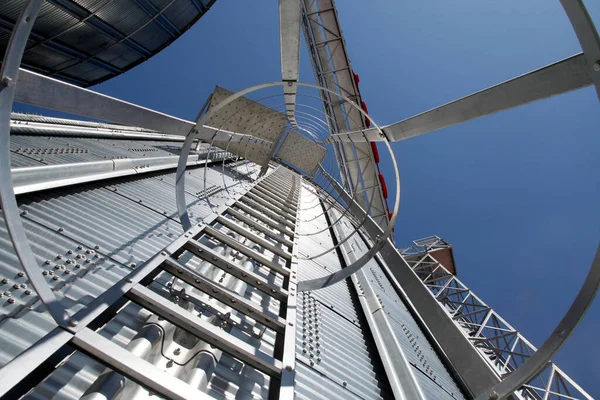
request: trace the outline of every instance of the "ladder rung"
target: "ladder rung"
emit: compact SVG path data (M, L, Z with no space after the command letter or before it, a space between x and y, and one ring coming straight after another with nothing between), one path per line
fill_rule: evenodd
M290 190L293 187L285 177L271 175L266 177L262 182L266 182L276 184L280 187Z
M286 228L287 227L281 225L278 220L271 219L266 215L259 212L253 209L247 205L238 201L234 205L239 208L245 212L277 230L286 235L290 237L294 237L294 233Z
M177 305L174 304L158 294L147 288L138 284L127 293L128 298L145 308L185 330L202 340L220 349L234 357L268 375L279 379L281 375L281 362L260 351L247 343L227 333L222 329L206 322Z
M230 229L242 235L253 242L272 252L273 253L278 255L291 262L292 255L281 248L276 246L272 243L265 239L251 232L246 228L238 224L232 220L225 217L221 215L219 215L216 220L218 222Z
M269 198L269 200L275 202L283 207L287 207L296 213L297 211L296 203L286 205L287 200L273 193L268 191L263 187L256 185L251 189L251 192L254 192L262 196Z
M72 339L72 343L78 348L100 361L108 367L137 382L160 395L170 399L209 399L209 396L195 389L183 381L167 373L148 362L136 356L126 349L88 328L82 328Z
M260 212L275 220L280 222L292 229L296 228L295 227L295 223L292 223L291 221L280 215L276 212L253 200L246 197L243 197L239 200L248 204L247 205L251 206L255 208Z
M276 212L281 210L291 217L295 218L296 213L297 215L297 210L291 208L284 204L279 203L271 198L265 199L265 197L262 193L258 193L250 191L245 195L262 204L262 202L266 203L265 205L273 208Z
M272 270L286 277L290 276L290 270L264 257L255 251L235 240L229 236L207 225L204 230L205 233L226 244L230 247L253 259L259 263L268 267Z
M237 219L245 223L262 232L266 235L290 248L294 245L292 242L283 236L277 234L272 231L268 228L254 220L243 214L231 208L230 208L225 211Z
M183 247L196 256L213 264L230 274L263 292L282 302L286 302L288 294L285 290L271 284L260 276L251 271L245 270L238 265L225 259L223 256L194 240L191 240Z
M264 312L250 301L239 295L230 291L194 272L185 266L172 259L166 259L161 267L172 275L186 282L232 308L252 318L270 328L278 332L283 333L285 329L285 321L276 315L272 317L263 313Z
M297 201L297 196L290 190L286 192L282 191L280 187L275 186L272 184L264 181L260 181L256 186L260 186L267 190L276 194L287 201L290 197L292 200Z

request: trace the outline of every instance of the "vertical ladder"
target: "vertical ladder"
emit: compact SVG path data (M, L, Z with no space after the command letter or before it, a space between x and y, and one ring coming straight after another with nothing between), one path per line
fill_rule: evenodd
M236 200L221 214L212 216L184 233L157 255L110 288L73 317L68 327L58 327L33 346L9 363L0 373L0 396L14 396L12 389L15 383L34 376L41 363L67 345L79 350L156 394L172 399L209 398L205 394L94 331L117 315L130 301L146 309L159 318L172 324L213 347L270 377L269 399L293 396L293 375L295 355L296 247L295 235L302 177L280 166L275 171L256 181L248 192ZM251 332L271 330L275 338L271 351L267 352L230 333L233 326L248 330L248 318L254 321ZM198 259L218 268L223 273L218 280L198 272ZM253 302L244 296L245 287L251 287L269 301ZM218 324L199 317L197 304L220 320ZM278 303L277 312L267 310L259 304L271 304L273 300ZM39 376L37 383L46 377Z

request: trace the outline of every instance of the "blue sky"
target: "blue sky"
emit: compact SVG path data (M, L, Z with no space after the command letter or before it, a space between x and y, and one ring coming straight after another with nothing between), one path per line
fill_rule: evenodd
M600 164L599 149L600 105L592 87L435 132L392 145L400 165L402 191L400 211L395 234L399 246L408 245L414 239L436 234L453 243L460 278L537 346L550 334L570 304L586 275L600 237ZM580 52L580 46L558 1L524 0L467 0L456 2L437 0L382 0L368 1L347 0L336 2L353 69L361 76L360 90L373 118L380 124L388 124ZM256 84L280 79L277 1L221 0L185 35L154 58L127 73L95 88L104 93L186 119L192 119L216 84L234 91ZM600 397L597 337L600 327L600 301L596 301L580 326L554 361L594 397ZM301 58L301 81L314 82L311 66L303 43ZM585 1L596 24L600 26L600 2ZM380 168L391 175L389 163L384 160Z

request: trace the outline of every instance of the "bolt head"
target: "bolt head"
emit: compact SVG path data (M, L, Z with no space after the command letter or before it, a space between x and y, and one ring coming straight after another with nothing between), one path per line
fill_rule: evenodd
M14 81L11 77L5 76L2 80L2 84L6 87L10 88L11 87L14 85Z
M592 65L592 69L596 72L600 72L600 60L596 62Z

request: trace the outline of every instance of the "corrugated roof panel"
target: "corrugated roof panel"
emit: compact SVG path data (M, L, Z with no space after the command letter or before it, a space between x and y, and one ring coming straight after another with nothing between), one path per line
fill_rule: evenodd
M76 62L74 58L68 55L59 53L47 47L41 46L36 46L30 50L25 54L23 58L23 62L27 65L38 65L42 64L46 65L51 68L56 68L65 65L69 65L74 62Z
M48 39L55 36L64 31L71 28L81 22L78 19L51 3L52 2L44 2L36 20L35 26L36 32Z
M148 59L172 42L184 32L203 15L205 11L194 6L190 0L176 0L165 11L164 17L152 18L167 5L163 2L124 0L52 0L44 3L31 35L30 47L39 42L44 42L33 49L37 54L29 55L27 49L24 56L24 65L39 73L51 75L59 79L72 80L84 86L96 84L119 74ZM3 2L0 8L0 54L5 51L13 26L25 4L25 0L12 0ZM45 55L37 51L41 46L56 57ZM91 57L99 62L86 63L82 61ZM118 41L122 41L121 45L107 48ZM127 37L138 30L134 37ZM65 57L74 58L64 61Z
M79 62L69 66L63 70L61 70L61 74L81 80L88 81L97 80L105 78L110 76L111 72L103 68L99 68L94 64L90 62Z
M166 30L156 24L158 23L154 21L144 27L134 34L132 35L132 39L138 43L146 48L154 48L158 47L163 43L169 40L171 36Z
M7 2L3 2L2 7L2 16L13 21L17 19L21 11L26 3L26 0L12 0Z
M380 394L377 378L364 337L364 333L347 282L343 281L324 289L299 294L297 313L297 324L303 327L302 331L297 330L296 351L298 356L306 359L309 365L311 360L314 364L308 368L318 368L319 372L335 382L346 382L346 388L364 398L378 398ZM316 235L311 235L326 226L326 219L317 200L315 208L301 208L298 231L305 235L299 237L300 259L303 255L314 256L333 247L333 241L328 229ZM299 260L298 269L299 278L303 280L324 276L341 269L341 263L334 251L314 260ZM302 190L301 203L310 207L315 200L314 194L307 190ZM297 389L301 388L304 377L299 377L301 369L297 371Z
M114 43L106 49L99 52L95 57L96 58L103 61L115 66L116 68L124 69L132 63L139 61L144 58L137 53L132 51L122 44ZM143 41L139 44L145 45Z
M117 40L108 35L99 33L98 30L84 23L78 25L59 36L56 41L77 49L88 56L92 56L114 43L116 43Z
M140 1L138 6L133 0L120 0L110 2L98 10L95 15L112 26L124 35L129 35L145 23L150 20L150 16L139 7L144 7L144 1Z
M180 0L173 5L168 8L164 13L165 17L180 30L184 30L186 26L187 26L192 22L194 13L197 12L196 8L190 0Z

